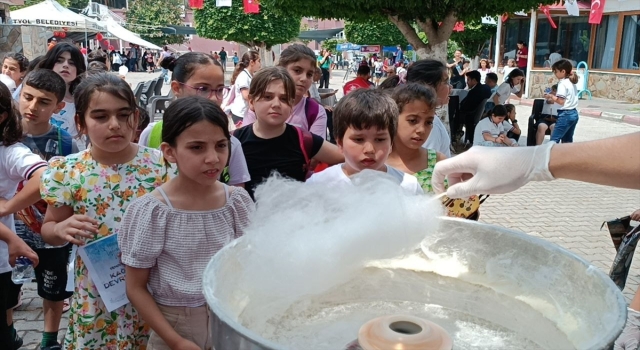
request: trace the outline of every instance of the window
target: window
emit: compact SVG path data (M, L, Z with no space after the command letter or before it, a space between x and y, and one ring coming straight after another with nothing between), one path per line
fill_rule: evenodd
M509 19L504 25L504 36L503 45L501 48L501 53L503 57L502 65L506 65L507 59L515 59L517 48L517 42L520 41L528 42L530 27L530 18L525 18L521 19Z
M618 67L619 69L630 70L638 70L640 63L640 15L629 15L624 17L622 32L621 45Z
M552 16L553 20L557 27L553 29L548 19L545 17L538 18L537 29L536 44L534 62L534 67L549 67L558 60L562 58L568 59L573 62L574 67L581 61L587 62L590 43L591 26L588 22L588 16L574 17L568 17Z
M597 69L612 69L614 64L619 16L617 15L602 16L603 18L600 26L596 26L596 35L592 68Z

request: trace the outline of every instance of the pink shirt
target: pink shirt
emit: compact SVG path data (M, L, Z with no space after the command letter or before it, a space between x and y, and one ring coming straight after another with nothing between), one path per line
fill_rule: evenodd
M305 102L308 97L304 97L300 102L293 107L291 116L286 121L287 124L293 125L326 139L327 117L325 109L321 106L319 108L319 112L317 118L311 126L308 125L305 110ZM255 113L250 109L248 109L244 117L242 127L253 123L256 119Z

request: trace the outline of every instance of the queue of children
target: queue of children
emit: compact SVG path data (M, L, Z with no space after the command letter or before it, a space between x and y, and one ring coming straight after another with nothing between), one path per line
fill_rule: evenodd
M435 163L450 156L448 140L437 112L447 105L450 89L447 65L437 60L420 60L378 89L358 89L343 97L332 112L336 145L326 141L327 115L315 99L307 97L317 70L315 53L303 45L291 45L282 52L278 66L261 69L259 57L248 51L237 66L233 87L225 86L222 66L210 55L193 52L163 60L162 67L172 71L171 89L175 98L160 121L140 130L141 116L130 86L117 76L100 72L85 73L84 63L73 49L57 44L33 71L20 78L19 111L11 107L11 92L0 83L0 161L3 165L0 197L12 199L0 201L0 304L8 311L6 321L0 321L0 340L17 348L21 342L11 323L11 308L16 305L20 287L12 283L9 260L24 255L36 262L36 277L45 312L41 350L88 348L210 349L211 345L206 304L202 293L201 274L210 258L225 245L242 235L254 211L255 188L274 173L319 186L350 184L350 177L362 171L377 171L393 179L410 194L433 193L431 177ZM126 288L130 303L109 312L85 264L77 254L77 248L117 233L122 262L126 267ZM498 86L492 115L476 128L481 145L518 145L508 134L520 135L513 106L502 106L502 92ZM558 110L558 124L563 118L561 140L569 142L574 128L574 96L565 81L571 77L571 68L560 61L553 68L562 85L549 100L565 107ZM56 342L64 299L71 298L68 328L63 345ZM516 69L510 73L504 89L511 92L520 77ZM16 226L11 214L20 212L20 239L15 239ZM316 162L326 163L328 169L314 172ZM90 147L84 150L78 142L90 139ZM67 275L68 260L74 260L73 271ZM234 93L227 110L220 107Z

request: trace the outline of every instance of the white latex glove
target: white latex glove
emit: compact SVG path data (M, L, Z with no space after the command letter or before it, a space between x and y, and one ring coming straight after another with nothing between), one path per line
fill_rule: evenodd
M623 331L615 342L614 346L614 350L636 350L639 348L640 340L640 312L628 308L627 322Z
M444 178L448 178L450 186L446 192L447 196L451 198L466 198L473 195L482 194L501 194L513 191L532 181L549 181L555 179L549 170L551 148L555 145L554 141L540 146L530 147L510 147L500 148L475 146L460 155L438 162L435 167L432 179L432 184L436 194L444 192ZM467 181L461 182L465 174L470 174L474 176Z

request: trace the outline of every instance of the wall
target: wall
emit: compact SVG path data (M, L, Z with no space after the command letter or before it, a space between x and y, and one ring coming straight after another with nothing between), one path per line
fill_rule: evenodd
M45 54L47 49L47 39L52 34L42 27L30 26L0 25L0 57L4 57L5 54L15 52L24 54L28 59L32 59L38 56Z
M589 72L589 87L593 97L604 98L614 100L622 100L636 103L640 103L640 96L637 91L640 91L640 75L597 72ZM546 88L558 82L555 76L548 70L536 70L531 72L530 85L531 83L530 98L541 98Z

